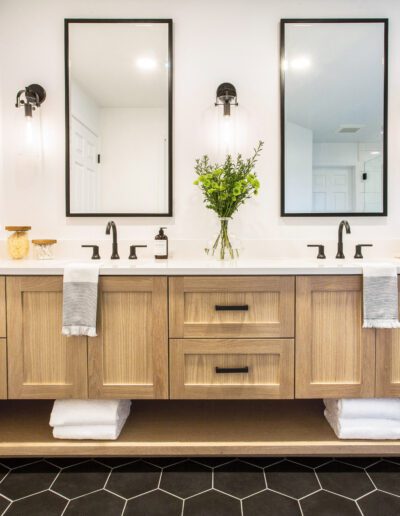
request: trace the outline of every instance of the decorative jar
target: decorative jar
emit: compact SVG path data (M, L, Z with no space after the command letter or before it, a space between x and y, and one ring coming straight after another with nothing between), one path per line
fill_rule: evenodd
M29 253L29 244L28 231L31 230L31 226L6 226L5 229L12 232L7 241L7 247L9 256L13 259L22 259L27 257Z
M50 260L54 258L54 245L58 241L54 239L36 239L32 241L34 248L34 255L36 259L43 260Z

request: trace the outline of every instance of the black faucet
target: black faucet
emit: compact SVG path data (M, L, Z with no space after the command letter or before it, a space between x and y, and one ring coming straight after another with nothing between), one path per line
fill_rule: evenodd
M339 225L338 234L338 244L336 258L339 259L344 259L345 257L344 253L343 252L343 227L345 227L347 235L348 234L352 233L351 232L350 226L347 220L342 220Z
M110 221L107 225L106 230L106 234L109 235L112 228L113 243L112 241L112 252L111 259L119 259L118 249L117 234L117 229L115 224L114 221Z

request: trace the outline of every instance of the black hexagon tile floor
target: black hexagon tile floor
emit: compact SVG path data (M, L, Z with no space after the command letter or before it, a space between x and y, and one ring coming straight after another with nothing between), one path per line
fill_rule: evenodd
M230 457L160 458L111 457L90 459L81 458L11 459L0 459L0 516L221 516L400 516L400 460L396 458L295 458L247 457L236 459Z

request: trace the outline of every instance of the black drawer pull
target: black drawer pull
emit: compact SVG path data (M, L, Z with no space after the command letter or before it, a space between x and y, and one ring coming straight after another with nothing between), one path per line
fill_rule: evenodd
M245 305L215 305L215 310L218 311L247 311L249 310L249 306L247 304Z
M215 371L217 374L230 373L248 373L249 371L249 367L247 366L240 368L227 368L217 367L216 366Z

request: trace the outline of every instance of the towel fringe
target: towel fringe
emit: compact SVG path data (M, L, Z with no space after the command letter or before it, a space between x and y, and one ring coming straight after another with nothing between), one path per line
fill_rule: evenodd
M62 335L69 337L74 336L84 336L95 337L97 336L96 329L96 328L85 326L63 326L62 329Z
M392 319L386 320L387 319L371 320L365 319L363 324L363 328L385 328L387 329L400 328L400 322Z

